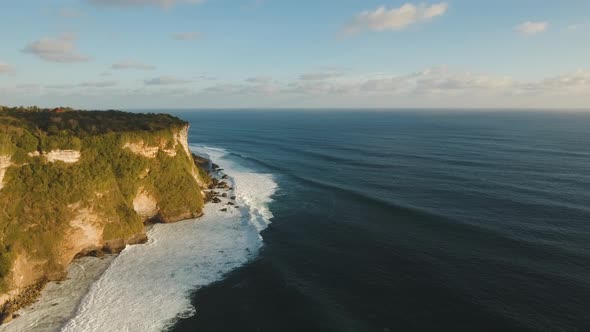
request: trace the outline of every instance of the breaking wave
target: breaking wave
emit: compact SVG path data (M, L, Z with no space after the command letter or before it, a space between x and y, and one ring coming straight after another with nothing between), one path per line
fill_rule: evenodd
M90 289L80 305L76 314L61 331L160 331L172 325L177 319L193 315L197 312L191 304L190 296L195 290L219 280L227 273L254 258L262 246L261 231L267 227L273 216L268 206L277 187L272 175L256 173L239 165L224 157L228 154L227 150L208 147L190 146L195 153L209 156L211 160L221 165L230 177L227 181L234 187L237 207L222 213L221 208L230 206L218 204L207 204L202 218L165 225L156 225L148 232L149 242L142 245L129 246L115 259L110 267Z

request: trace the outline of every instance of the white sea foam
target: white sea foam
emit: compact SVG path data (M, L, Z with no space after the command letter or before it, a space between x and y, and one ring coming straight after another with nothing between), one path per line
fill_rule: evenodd
M224 274L244 264L257 254L263 243L259 232L266 227L272 217L268 204L277 187L271 175L249 171L224 158L226 150L191 146L195 152L209 155L213 161L223 166L235 190L237 209L224 204L208 204L205 208L205 216L197 220L190 220L168 225L157 225L148 232L149 240L147 244L127 247L114 261L110 267L92 287L82 302L75 316L64 326L63 331L160 331L180 317L196 313L190 302L190 295L192 291L221 279ZM228 212L219 211L227 206Z

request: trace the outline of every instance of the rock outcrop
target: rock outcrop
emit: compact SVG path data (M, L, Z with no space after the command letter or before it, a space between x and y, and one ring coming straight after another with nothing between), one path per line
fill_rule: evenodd
M46 152L42 152L36 151L27 153L29 157L38 157L40 156L44 158L48 161L53 163L59 161L66 163L75 163L79 161L81 156L80 151L72 150L61 150L53 150Z
M2 190L3 186L3 182L6 171L11 165L11 156L4 155L0 155L0 190Z
M154 218L158 213L157 201L153 196L142 187L139 191L137 195L133 201L133 206L134 210L137 214L143 218L148 219Z
M122 148L127 149L136 154L149 158L155 158L160 150L171 157L175 157L177 152L177 147L181 146L183 150L187 155L191 155L188 145L188 125L176 132L173 136L173 142L164 139L160 140L156 145L147 144L142 140L134 142L127 142Z
M138 141L140 142L127 142L122 148L127 149L136 154L139 155L149 158L155 158L157 155L158 151L160 151L160 146L148 146L142 141Z
M59 257L62 260L59 262L62 266L66 267L76 255L87 252L100 249L104 246L103 233L101 225L103 222L98 214L89 208L81 208L78 203L70 207L74 215L70 222L70 226L61 249Z
M53 150L43 154L47 159L50 162L54 162L61 161L65 163L75 163L79 161L81 155L80 151L70 150Z

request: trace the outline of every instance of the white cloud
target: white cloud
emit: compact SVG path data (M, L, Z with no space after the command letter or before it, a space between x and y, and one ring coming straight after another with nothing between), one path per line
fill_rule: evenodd
M538 81L520 83L517 88L519 93L545 94L550 95L550 94L573 95L581 93L586 95L590 88L590 70L579 70L575 72L548 78Z
M283 93L300 95L305 96L317 96L321 95L326 96L336 96L355 95L358 91L358 87L356 84L349 82L316 81L295 81L287 84L282 90Z
M202 36L201 33L197 32L178 32L180 33L175 33L171 34L171 37L176 40L194 40L199 38Z
M343 76L345 72L339 71L321 71L317 72L311 72L300 75L299 78L300 80L309 81L318 81Z
M282 92L281 91L282 87L278 85L271 82L266 83L253 84L229 83L222 83L207 87L202 90L203 93L219 95L224 96L228 96L235 95L233 96L252 95L270 95Z
M440 16L444 15L448 9L448 4L446 3L438 3L425 8L422 14L422 19L427 20Z
M110 80L108 81L94 81L84 82L79 84L80 87L93 88L103 88L112 87L118 85L119 81Z
M345 28L345 33L350 35L358 33L364 30L381 31L389 30L394 31L398 31L404 29L413 24L428 21L436 17L444 15L448 9L448 4L443 2L431 5L416 5L407 3L398 8L393 8L389 9L384 6L372 11L364 11L357 15Z
M586 22L587 23L578 23L572 24L567 27L567 30L574 32L575 31L579 31L584 30L590 26L590 23Z
M85 62L91 60L91 58L78 52L75 46L75 42L76 38L72 35L65 35L59 38L43 38L28 45L22 50L23 52L33 54L46 61L65 63Z
M192 78L197 80L206 81L214 81L218 80L218 77L213 76L208 74L202 74L198 75L194 75Z
M516 31L522 35L528 36L538 34L544 32L548 29L549 25L549 23L545 21L541 22L537 22L527 21L522 23L515 27L515 31Z
M194 90L190 87L183 86L163 87L163 86L156 89L152 89L145 87L133 90L133 94L134 93L148 97L159 97L163 96L175 98L181 96L194 94Z
M261 76L257 77L251 77L246 79L246 82L254 84L266 84L272 82L272 78L270 77L264 76Z
M119 81L111 80L105 80L103 81L88 81L76 84L51 84L43 86L45 89L56 90L70 90L78 88L101 88L99 89L116 87L119 83Z
M344 99L361 100L368 97L392 101L397 99L412 100L443 100L448 104L454 102L462 104L480 98L487 98L490 106L497 106L493 103L513 101L518 97L526 97L532 100L542 100L551 96L570 96L574 100L587 97L587 91L590 91L590 71L581 71L538 81L520 81L509 76L491 75L450 69L444 66L426 69L418 72L400 75L379 73L360 76L341 75L317 80L302 80L301 76L294 80L283 82L271 81L253 85L251 79L243 83L226 83L213 85L203 89L202 93L232 96L250 95L295 96L304 100L311 98L337 98L332 101Z
M57 90L64 89L71 89L77 87L76 85L72 84L52 84L44 86L47 89L53 89Z
M199 4L205 2L205 0L87 0L91 3L97 5L111 6L128 7L153 6L157 6L165 8L169 8L179 4Z
M13 68L8 64L4 62L0 61L0 75L4 74L8 74L13 73Z
M124 60L119 62L112 65L111 67L112 69L123 70L129 69L144 70L151 70L155 69L155 66L147 64L142 63L134 60Z
M162 76L147 80L135 88L121 85L116 81L91 81L75 84L64 84L46 85L40 89L33 85L13 85L6 87L0 86L0 99L9 104L28 104L37 100L45 103L49 100L54 100L60 104L70 104L88 107L90 100L81 96L93 96L95 103L117 103L111 106L124 107L135 107L176 105L180 107L244 107L279 106L302 107L440 107L524 107L528 108L543 107L587 107L590 103L590 70L581 70L536 80L524 80L506 76L474 72L440 66L409 73L371 73L359 74L347 72L340 76L316 80L302 80L300 75L295 75L288 79L273 79L263 76L244 79L223 81L219 83L184 79L172 76ZM31 94L39 94L41 99L31 98Z
M13 86L6 86L0 87L0 96L2 96L3 102L10 97L15 96L25 96L29 98L34 95L38 95L41 90L39 84L21 84ZM28 103L19 103L22 105Z
M160 76L155 78L144 81L145 85L171 85L186 84L192 82L189 80L183 79L173 76Z
M444 67L434 67L408 76L404 79L405 83L409 84L413 86L413 93L422 94L438 94L477 93L505 92L514 87L515 83L512 78L504 76L493 76L465 71L454 71Z

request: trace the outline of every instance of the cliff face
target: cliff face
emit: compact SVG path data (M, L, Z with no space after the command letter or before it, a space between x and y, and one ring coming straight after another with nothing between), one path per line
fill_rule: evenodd
M12 111L0 114L0 142L0 306L6 307L46 280L59 279L75 256L101 250L116 252L127 244L145 241L145 222L172 222L202 215L203 199L202 187L207 183L206 176L194 164L187 142L188 125L179 119L163 116L100 112L75 112L60 114ZM128 125L124 120L137 122Z
M0 190L2 190L3 186L3 179L5 175L6 171L11 165L11 156L7 155L0 155Z

